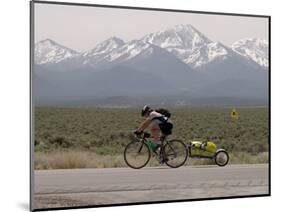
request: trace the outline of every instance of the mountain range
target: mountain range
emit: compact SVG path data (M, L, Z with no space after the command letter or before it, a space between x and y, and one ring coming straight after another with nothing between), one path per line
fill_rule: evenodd
M100 43L90 50L83 52L78 52L62 45L50 39L43 40L35 44L35 60L33 85L35 97L35 101L39 104L81 104L99 104L96 102L111 102L103 99L111 99L115 101L120 97L123 103L125 98L129 103L136 102L159 100L156 104L169 102L170 105L174 102L191 105L194 99L227 98L252 100L256 102L266 103L268 98L268 41L256 38L247 38L235 42L229 47L219 42L213 42L191 25L186 25L177 25L168 29L148 34L141 38L127 42L117 37L112 37Z

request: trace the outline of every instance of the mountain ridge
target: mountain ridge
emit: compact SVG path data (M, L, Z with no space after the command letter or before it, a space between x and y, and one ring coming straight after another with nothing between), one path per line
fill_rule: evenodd
M56 57L53 51L49 59L44 56L49 54L42 55L44 59L39 60L40 56L36 50L37 45L39 42L35 45L35 59L36 64L43 64L63 62L72 59L78 61L83 65L98 66L116 61L120 61L129 59L140 53L145 44L153 44L169 51L191 67L195 69L217 59L224 59L228 54L230 50L248 60L255 62L266 69L268 65L268 53L262 52L267 50L268 43L262 39L258 39L259 41L264 43L263 49L256 47L252 41L251 47L259 51L253 53L246 45L247 43L240 40L233 43L230 47L226 46L220 42L214 42L212 41L190 24L179 24L181 25L176 25L167 29L147 34L141 38L125 42L122 39L115 36L109 38L99 43L92 49L79 53L73 50L63 46L53 41L55 43L61 47L67 48L64 55L61 51L57 51L61 56ZM46 40L52 41L50 38Z
M232 44L232 49L239 54L250 59L251 60L257 63L261 66L264 67L268 67L268 42L265 40L257 38L245 38L237 41Z
M40 41L35 44L35 63L38 64L54 63L58 63L68 58L74 57L80 54L76 51L60 44L53 40L49 39L45 39Z
M193 104L193 102L204 102L227 99L228 102L238 102L243 99L247 99L254 104L268 101L268 76L267 67L259 64L249 56L256 55L248 48L251 47L257 50L257 55L262 58L267 56L262 51L266 51L266 43L257 41L251 43L241 42L234 46L235 50L219 42L213 42L191 25L178 25L168 29L145 35L141 38L125 42L121 39L113 36L98 44L93 48L84 52L77 52L47 39L41 44L42 63L34 64L34 88L37 103L43 103L54 104L58 102L76 102L76 104L88 102L97 103L96 99L112 98L125 96L129 99L139 98L139 102L149 100L157 104ZM229 98L237 99L234 101L230 101ZM42 51L45 46L47 51Z

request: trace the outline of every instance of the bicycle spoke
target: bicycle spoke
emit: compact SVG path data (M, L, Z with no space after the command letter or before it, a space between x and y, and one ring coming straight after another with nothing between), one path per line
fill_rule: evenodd
M185 144L181 141L177 140L173 140L168 142L167 143L164 147L165 156L166 160L166 164L171 167L175 168L179 167L184 164L187 158L187 154L188 154Z
M127 165L131 167L132 168L138 169L144 167L148 162L150 158L151 154L148 145L143 142L130 142L126 147L124 153L124 159Z

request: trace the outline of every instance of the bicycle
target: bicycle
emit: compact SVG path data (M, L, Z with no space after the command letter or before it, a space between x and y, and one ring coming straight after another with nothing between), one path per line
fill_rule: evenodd
M150 134L146 132L139 136L134 136L135 139L126 146L124 150L124 160L128 166L134 169L138 169L142 168L146 166L150 160L153 153L158 160L160 164L164 164L164 163L168 166L172 168L177 168L181 166L186 162L188 155L188 151L185 143L180 140L172 139L174 140L166 140L165 135L161 140L161 144L153 151L148 144L150 142L146 139L150 137Z

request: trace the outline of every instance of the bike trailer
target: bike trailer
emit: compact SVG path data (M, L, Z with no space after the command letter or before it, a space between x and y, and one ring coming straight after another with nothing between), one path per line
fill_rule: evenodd
M208 141L206 147L205 145L205 150L209 152L215 153L217 150L217 146L214 142Z
M217 150L217 146L214 142L208 141L207 144L203 144L203 142L201 141L191 141L191 157L194 156L210 157L214 157L215 154Z

